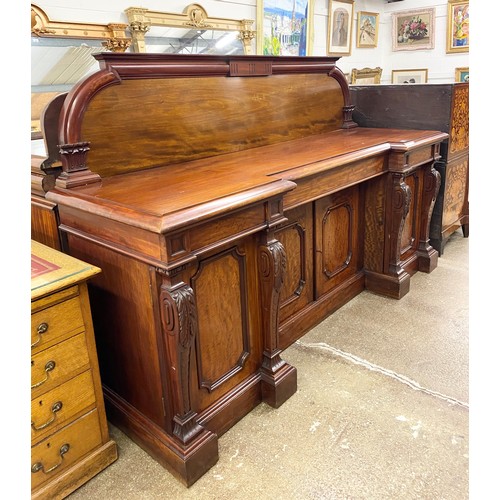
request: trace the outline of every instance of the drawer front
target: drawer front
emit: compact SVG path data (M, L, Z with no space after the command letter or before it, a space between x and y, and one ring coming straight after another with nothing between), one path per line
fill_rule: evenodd
M50 348L44 350L32 356L31 361L31 376L32 398L37 397L42 394L65 382L77 374L82 372L89 367L89 359L86 342L85 334L81 333L73 337Z
M79 413L95 405L95 394L92 376L90 369L65 383L55 388L32 400L31 405L31 433L32 445L48 435L53 433L58 430L72 419Z
M32 490L62 473L102 443L97 410L94 410L39 443L31 449L31 486Z
M84 322L79 297L75 297L32 314L31 319L31 344L32 352L38 352L59 342L79 332L84 330Z

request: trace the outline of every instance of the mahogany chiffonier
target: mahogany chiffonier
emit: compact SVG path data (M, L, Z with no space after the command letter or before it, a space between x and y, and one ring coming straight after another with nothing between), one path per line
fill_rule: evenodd
M462 229L464 237L469 236L469 201L468 197L469 175L469 83L450 83L444 84L388 85L350 86L352 101L355 106L353 117L358 124L364 127L395 127L405 129L437 129L449 134L449 138L443 142L441 149L441 159L434 165L441 176L441 184L432 215L429 235L431 245L441 254L450 235L458 229Z
M100 269L32 240L31 247L31 444L31 483L32 499L57 499L65 497L117 459L117 446L109 437L96 351L86 282L101 271Z
M38 225L44 236L56 226L62 250L103 270L88 284L108 418L189 487L218 460L218 437L262 401L277 408L297 390L297 370L281 357L283 349L364 289L398 299L409 292L412 275L434 270L439 255L429 242L429 224L440 182L435 163L441 158L440 145L449 135L438 130L407 130L358 127L353 120L348 84L334 57L291 57L137 54L96 54L101 69L49 104L42 123L48 156L34 173L38 183L36 209L57 210L50 226Z

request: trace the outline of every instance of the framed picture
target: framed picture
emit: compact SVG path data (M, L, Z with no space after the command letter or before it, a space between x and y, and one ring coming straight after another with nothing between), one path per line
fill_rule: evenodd
M327 54L334 56L345 56L350 55L351 51L352 33L353 26L354 0L329 0L328 19L328 29Z
M410 50L433 49L435 36L435 8L424 9L394 12L392 15L392 35L393 51Z
M459 68L455 68L455 82L469 82L469 67L463 67Z
M375 68L368 68L358 69L354 68L351 72L351 84L380 84L381 80L382 69L380 66Z
M392 84L416 84L427 83L428 73L428 69L407 69L403 70L392 70Z
M469 52L469 1L457 0L449 0L448 3L447 26L447 37L446 52L448 53L463 52Z
M357 48L372 48L377 46L379 26L379 14L377 13L360 11L358 13L356 44Z
M258 54L281 56L306 56L312 54L314 0L257 0L257 36L256 41Z

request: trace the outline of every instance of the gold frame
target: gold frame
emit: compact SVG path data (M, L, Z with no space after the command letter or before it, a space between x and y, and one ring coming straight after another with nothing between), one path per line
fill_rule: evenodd
M131 44L131 39L126 34L127 24L116 23L100 24L96 24L56 21L50 19L43 9L34 4L31 4L31 36L55 38L65 38L94 39L103 40L102 44L105 49L115 52L124 52Z
M252 54L252 41L256 34L251 28L255 21L244 19L240 20L209 17L205 9L200 4L190 4L183 10L182 14L150 10L140 7L130 7L124 10L130 23L128 27L132 37L132 51L142 53L146 52L146 45L145 36L151 26L157 26L183 28L198 28L208 27L213 30L230 31L238 31L241 40L243 44L245 56Z
M458 82L465 83L465 80L462 79L462 75L463 73L467 73L467 83L469 82L468 77L469 71L469 67L458 67L460 68L455 68L455 82Z
M396 70L392 70L391 81L392 84L398 84L400 83L394 81L396 75L406 73L410 76L411 76L411 74L416 72L420 72L423 77L424 81L422 82L418 82L419 83L427 83L428 79L428 69L424 68L420 68L418 69L408 69ZM407 84L418 83L416 82L402 82Z
M377 47L378 42L379 22L379 13L362 11L357 11L357 20L356 43L356 48L373 48ZM361 33L362 29L362 16L369 17L375 17L375 23L374 30L375 28L374 37L374 43L361 43L360 38Z
M436 7L425 8L403 11L392 12L392 51L405 51L433 49L435 45ZM404 33L400 33L401 25L401 21L410 24L408 17L412 19L416 17L422 18L422 16L428 16L428 21L427 25L428 35L426 43L422 43L422 39L412 39L412 33L408 36Z
M355 69L355 68L351 70L351 84L380 84L381 80L382 68L377 67L375 68L371 68ZM360 80L374 80L372 81L364 81L364 82Z
M448 0L447 21L446 49L446 53L458 53L469 52L469 17L468 13L469 9L469 0ZM453 46L454 30L454 17L453 13L455 8L461 6L466 7L467 11L467 23L466 21L467 29L467 44L463 46Z
M352 34L354 23L354 0L329 0L328 7L328 16L327 45L326 50L328 55L335 56L348 56L351 54L352 46ZM335 38L335 31L333 28L333 24L336 19L335 12L339 9L346 10L348 15L350 18L347 34L347 46L345 52L340 48L344 45L334 45L333 43Z

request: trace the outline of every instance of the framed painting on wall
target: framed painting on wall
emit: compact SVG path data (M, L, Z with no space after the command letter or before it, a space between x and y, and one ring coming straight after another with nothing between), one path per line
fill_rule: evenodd
M329 0L328 19L328 31L327 54L334 56L346 56L351 54L351 47L353 23L353 16L354 0Z
M377 13L360 11L358 13L356 44L357 48L372 48L377 47L379 24L379 14Z
M407 69L403 70L392 70L392 84L414 84L427 83L428 73L428 69Z
M469 67L461 67L455 69L455 82L464 82L468 83L469 81Z
M306 56L312 54L313 34L313 22L314 0L257 0L257 53L264 55L287 56Z
M393 51L407 50L434 49L435 29L435 8L427 8L425 9L395 12L392 15L392 35Z
M446 52L448 53L461 52L469 52L469 1L457 0L449 0L448 5L447 28L447 43Z

